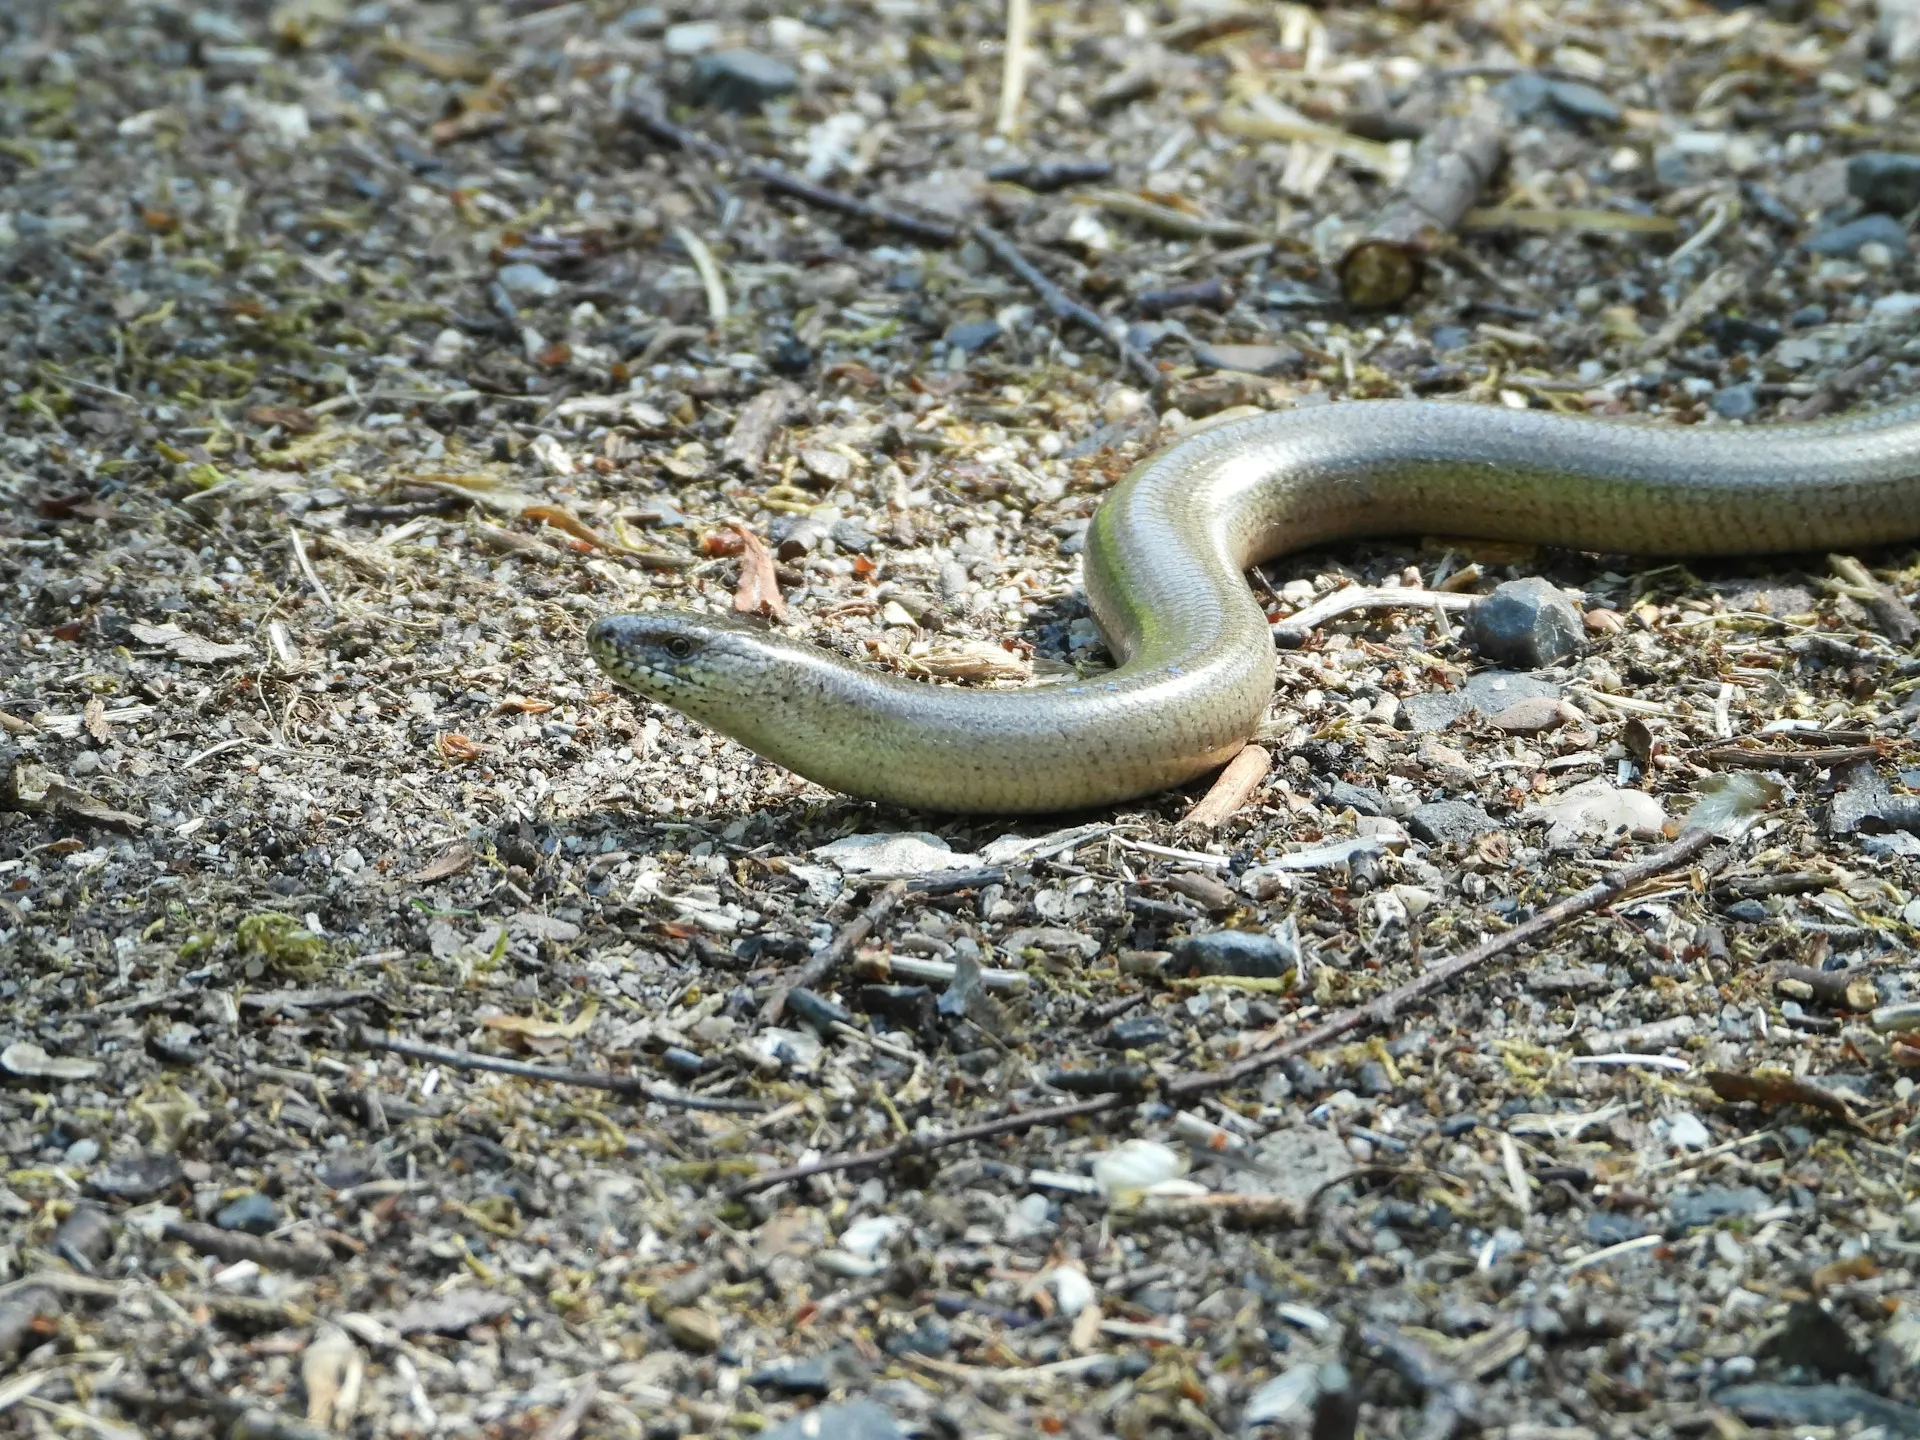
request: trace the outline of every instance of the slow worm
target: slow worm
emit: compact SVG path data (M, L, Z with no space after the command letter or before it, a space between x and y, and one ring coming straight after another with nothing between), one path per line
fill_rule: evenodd
M729 616L670 611L606 615L589 628L590 653L614 681L682 712L807 778L848 794L936 812L1051 813L1112 804L1179 785L1224 763L1252 737L1269 703L1276 663L1268 622L1243 577L1246 567L1283 552L1361 535L1440 533L1648 556L1697 556L1843 549L1920 537L1920 401L1840 420L1741 428L1666 426L1461 403L1381 400L1272 413L1201 430L1143 461L1106 497L1089 526L1083 567L1090 609L1119 666L1097 677L1023 690L972 690L897 679Z

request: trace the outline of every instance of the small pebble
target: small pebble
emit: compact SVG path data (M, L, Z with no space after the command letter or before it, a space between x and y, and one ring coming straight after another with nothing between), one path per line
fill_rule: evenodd
M1124 1018L1115 1022L1100 1036L1100 1043L1109 1048L1120 1050L1134 1050L1165 1043L1170 1039L1170 1030L1162 1020L1150 1016Z
M1468 611L1466 630L1470 642L1482 656L1497 663L1514 665L1526 669L1539 669L1577 653L1585 636L1578 610L1564 593L1541 577L1530 577L1502 584Z
M1749 418L1758 411L1759 406L1754 386L1750 384L1738 384L1723 388L1714 394L1709 403L1715 413L1728 420L1743 420Z
M1231 975L1258 978L1280 978L1298 965L1298 953L1271 935L1260 932L1221 930L1181 938L1173 942L1169 969L1175 974Z
M98 1194L135 1203L152 1200L180 1184L183 1178L181 1163L174 1154L162 1152L143 1152L113 1158L87 1178L87 1185Z
M1816 255L1841 258L1857 258L1864 246L1871 244L1882 245L1895 254L1905 254L1907 247L1906 229L1897 218L1885 214L1871 214L1822 230L1806 242L1808 251Z
M949 348L966 353L972 353L983 349L997 341L1003 333L1002 328L997 321L990 319L978 319L956 322L948 327L943 337Z
M721 1340L721 1329L718 1319L706 1311L692 1306L683 1306L669 1310L663 1318L663 1323L671 1339L683 1349L703 1354L710 1353L718 1348Z
M1624 115L1620 105L1607 94L1594 86L1575 81L1553 81L1548 83L1546 94L1553 108L1569 118L1609 125L1618 124Z
M702 55L695 63L690 83L690 98L696 103L737 112L753 112L768 101L795 89L799 79L793 68L782 61L750 49L734 48Z
M804 373L812 367L815 358L812 349L797 337L790 334L781 337L767 354L766 361L777 374L796 375Z
M1414 838L1431 845L1454 842L1465 843L1501 827L1478 804L1463 800L1445 800L1417 806L1405 819L1406 827Z
M1306 355L1294 346L1283 344L1207 344L1196 347L1194 357L1199 364L1213 370L1235 371L1270 377L1297 373L1305 367Z
M281 1217L278 1207L267 1197L257 1192L250 1192L235 1199L221 1208L214 1217L214 1222L220 1229L258 1235L269 1234L281 1224Z
M759 1440L903 1440L904 1432L888 1411L872 1400L861 1399L839 1404L831 1404L814 1407L771 1429L760 1432Z
M524 262L518 262L501 267L494 278L513 298L520 300L548 298L558 293L562 287L560 282L536 265Z
M94 1273L113 1251L114 1225L111 1217L98 1207L90 1204L82 1204L75 1207L53 1235L52 1249L83 1273Z
M1849 194L1871 209L1902 217L1920 205L1920 154L1878 151L1859 154L1850 158L1847 165L1847 186Z

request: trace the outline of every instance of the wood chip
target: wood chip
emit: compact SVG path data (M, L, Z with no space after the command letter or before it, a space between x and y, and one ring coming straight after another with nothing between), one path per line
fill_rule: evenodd
M1217 828L1246 804L1271 768L1273 761L1272 753L1262 746L1250 744L1241 750L1220 773L1206 795L1194 805L1181 822L1186 829L1209 830Z

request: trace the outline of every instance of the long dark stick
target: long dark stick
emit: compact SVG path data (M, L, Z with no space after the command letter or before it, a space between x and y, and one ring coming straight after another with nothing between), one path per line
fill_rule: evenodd
M963 229L872 204L802 178L767 163L752 160L697 132L675 124L648 107L635 105L625 110L626 123L658 142L734 165L741 173L773 190L814 206L852 217L938 247L950 247L968 235L1035 292L1057 320L1076 322L1110 344L1126 368L1158 395L1166 380L1149 356L1135 347L1094 310L1075 300L1040 271L1008 236L981 223Z
M1521 949L1649 879L1690 862L1716 840L1714 832L1697 828L1550 906L1507 931L1487 939L1366 1005L1345 1010L1313 1029L1231 1065L1172 1077L1158 1086L1161 1099L1178 1102L1230 1086L1354 1032L1390 1023L1401 1010L1500 956ZM845 1153L759 1175L732 1188L729 1195L739 1197L816 1175L888 1163L908 1155L1130 1107L1137 1102L1129 1096L1115 1094L1040 1110L1016 1112L977 1124L907 1139L876 1150Z
M820 208L830 210L944 248L957 243L961 233L956 227L881 207L806 180L767 163L749 160L701 133L676 125L654 111L635 105L625 112L628 123L654 140L714 159L731 162L745 175L775 191Z
M1500 956L1526 946L1642 882L1690 861L1717 838L1711 830L1697 829L1639 859L1605 875L1601 880L1547 907L1521 923L1439 964L1367 1005L1342 1011L1311 1031L1223 1068L1178 1076L1161 1087L1166 1099L1179 1100L1230 1086L1310 1050L1320 1048L1356 1030L1387 1025L1407 1006L1449 985L1452 981Z
M1115 350L1124 364L1157 393L1163 385L1165 378L1150 358L1108 325L1102 316L1069 296L1030 262L1006 235L983 224L974 224L968 232L1003 265L1031 287L1057 319L1074 321L1107 341Z

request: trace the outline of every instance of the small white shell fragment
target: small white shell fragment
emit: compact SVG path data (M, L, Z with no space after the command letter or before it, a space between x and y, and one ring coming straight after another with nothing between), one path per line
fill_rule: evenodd
M1093 1162L1093 1177L1109 1200L1122 1191L1142 1190L1185 1175L1188 1165L1186 1157L1170 1147L1155 1141L1132 1139L1103 1153Z

